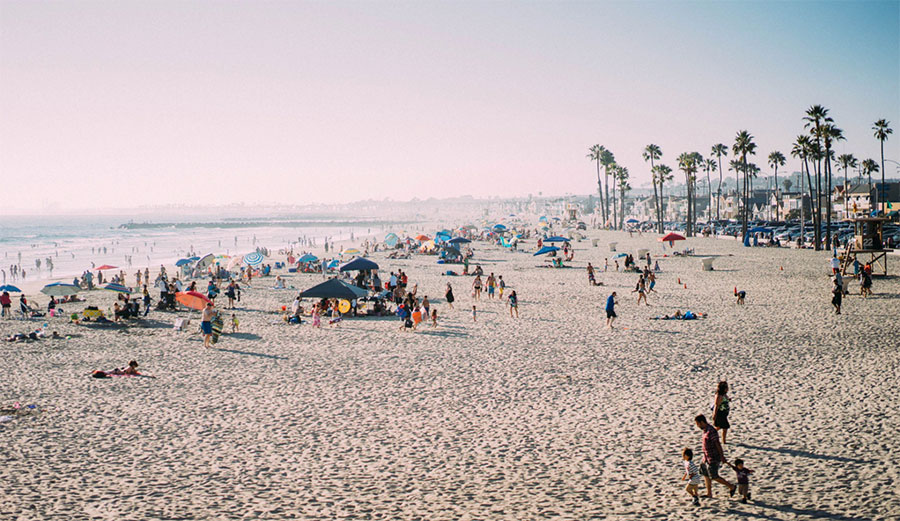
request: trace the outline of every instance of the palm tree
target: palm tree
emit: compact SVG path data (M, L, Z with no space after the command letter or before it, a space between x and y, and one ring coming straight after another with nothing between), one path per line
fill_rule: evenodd
M778 193L778 181L777 174L779 166L784 166L786 161L785 156L779 151L772 151L768 157L768 165L774 169L774 187L776 202L776 216L778 216L781 205L781 200Z
M848 168L856 168L858 164L858 160L851 154L841 154L837 159L839 165L844 171L843 202L844 214L845 218L849 216L847 204L848 204L848 193L849 189L848 178Z
M693 223L692 219L693 215L693 185L698 165L698 158L699 154L695 153L688 153L686 152L679 155L677 159L679 169L684 173L687 194L687 207L686 230L686 235L689 237L693 236Z
M603 206L604 199L603 196L603 187L600 175L600 163L603 151L605 151L604 147L598 144L596 144L589 148L589 153L586 157L590 159L592 162L596 162L597 174L598 190L601 209Z
M620 229L624 229L625 213L626 192L631 190L631 186L628 182L629 176L629 172L627 168L623 166L617 166L614 174L620 193L620 209L621 207L619 223Z
M866 175L868 178L869 194L871 199L872 189L872 182L871 177L872 173L876 173L879 172L879 166L877 162L872 159L867 159L862 162L862 167L863 175ZM870 212L873 208L870 204Z
M710 172L716 172L717 168L717 164L715 160L711 159L706 159L705 166L707 174L707 183L708 201L707 216L708 214L707 225L709 226L709 222L712 217L712 200L711 187Z
M748 195L749 185L747 155L755 155L757 145L753 141L753 137L747 130L742 130L737 133L732 150L735 156L741 155L741 161L744 167L744 187L742 225L742 240L746 243L748 237L747 232L748 226Z
M826 190L826 248L830 250L832 245L831 234L832 204L832 168L831 166L834 155L832 148L833 141L844 140L843 131L830 122L821 126L820 128L825 149L825 168Z
M880 119L874 123L873 129L874 131L874 137L880 141L881 149L881 175L882 173L881 191L885 191L885 179L884 156L884 141L888 140L888 135L892 134L892 129L888 127L889 123L886 119ZM878 202L884 203L879 198Z
M816 194L817 198L821 197L821 160L823 156L821 152L821 125L825 123L831 123L832 119L828 115L828 109L820 105L815 105L806 110L806 116L802 119L806 122L803 128L809 128L811 133L815 138L815 143L816 147L811 157L815 156L814 164L816 167ZM821 201L817 199L816 206L816 241L815 250L821 250L820 230L822 220L821 205Z
M660 164L661 165L656 165L654 175L654 181L658 183L659 187L660 206L662 213L663 221L665 217L665 207L664 184L668 181L673 180L672 169L666 165Z
M610 216L609 209L609 181L610 169L615 163L615 158L613 153L607 149L604 148L601 152L601 157L600 162L603 166L605 171L604 180L605 178L605 189L604 212L604 220L608 221ZM614 197L615 193L613 193Z
M653 174L655 167L655 161L660 159L662 155L660 147L654 144L648 144L643 151L643 160L651 162L651 174ZM662 214L656 182L653 182L654 194L654 203L657 219L657 224L659 233L663 233L663 227L661 215Z
M723 171L722 166L722 156L727 156L728 150L726 145L720 143L712 146L711 151L711 155L715 155L717 157L719 170L719 180L717 192L716 219L720 218L719 210L721 197L721 192Z

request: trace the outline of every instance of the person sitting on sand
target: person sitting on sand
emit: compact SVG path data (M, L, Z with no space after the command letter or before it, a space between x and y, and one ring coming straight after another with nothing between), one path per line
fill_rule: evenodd
M285 289L285 285L284 281L279 274L278 276L277 274L274 289Z

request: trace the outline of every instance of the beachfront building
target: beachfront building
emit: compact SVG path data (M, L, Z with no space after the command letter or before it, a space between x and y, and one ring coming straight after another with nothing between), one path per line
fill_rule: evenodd
M655 202L653 196L639 196L634 199L631 209L630 215L625 218L634 218L640 221L656 221L656 215Z
M800 218L802 204L803 214L808 218L811 214L811 207L809 194L797 192L781 192L781 207L778 213L777 220L784 221Z
M847 205L851 217L864 216L870 214L873 198L874 190L870 190L869 184L865 183L850 187L848 194L848 201Z

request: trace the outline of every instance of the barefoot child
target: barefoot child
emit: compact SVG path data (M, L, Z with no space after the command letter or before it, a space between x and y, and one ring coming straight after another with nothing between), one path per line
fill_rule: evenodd
M235 333L239 331L239 321L236 316L235 314L232 314L231 320L232 324L232 333Z
M476 307L474 304L472 307L472 314L473 322L477 322L477 312Z
M437 311L436 309L432 309L431 316L432 323L432 327L436 327L437 325Z
M701 483L701 477L698 469L696 465L692 460L693 452L690 448L683 449L682 456L685 472L682 478L682 481L687 480L689 481L685 488L686 492L693 498L692 503L698 506L700 505L699 498L699 487Z
M738 491L742 497L741 502L746 503L752 498L749 489L749 476L753 471L745 467L742 459L736 458L733 463L728 464L736 471Z

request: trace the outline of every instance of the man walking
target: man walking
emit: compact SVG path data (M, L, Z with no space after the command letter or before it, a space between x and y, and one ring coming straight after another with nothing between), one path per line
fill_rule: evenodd
M607 300L606 305L607 325L607 329L613 329L613 323L617 316L615 312L615 304L617 303L616 298L617 294L614 290Z
M201 328L204 339L204 347L211 347L212 330L212 326L211 322L215 315L215 311L212 303L208 302L202 312L201 321Z
M702 448L703 456L700 468L700 473L704 476L707 492L707 497L712 497L712 480L716 481L724 485L729 488L729 493L732 497L737 487L720 476L718 472L721 464L726 462L723 450L719 441L718 433L714 427L708 423L704 415L700 414L695 419L695 424L702 432Z

